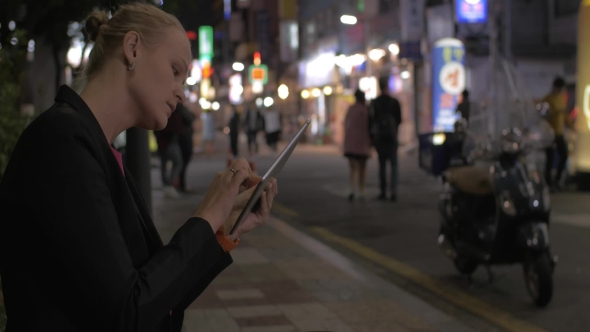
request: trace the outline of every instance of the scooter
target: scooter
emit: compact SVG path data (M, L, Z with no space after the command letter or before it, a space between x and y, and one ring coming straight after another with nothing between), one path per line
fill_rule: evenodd
M443 173L442 177L444 188L440 197L439 206L441 221L438 243L445 254L452 259L458 271L470 277L480 264L487 266L489 274L491 265L522 263L527 289L535 304L540 307L544 307L551 301L553 293L553 272L558 258L551 256L549 245L550 192L541 173L528 165L525 157L529 151L523 141L521 132L514 127L503 132L500 151L491 154L489 169L460 164L452 166ZM486 154L480 150L479 155Z

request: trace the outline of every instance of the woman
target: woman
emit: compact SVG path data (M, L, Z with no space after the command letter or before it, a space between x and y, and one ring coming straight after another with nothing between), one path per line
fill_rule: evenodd
M237 244L239 236L266 222L277 189L274 180L262 197L261 207L249 216L233 237L226 234L253 190L241 192L244 184L256 182L245 160L239 160L228 169L217 174L197 211L176 233L168 245L163 245L141 195L111 143L122 131L134 126L150 130L162 130L177 104L184 101L183 83L187 76L191 55L186 33L176 18L150 5L138 3L121 7L109 21L106 13L95 13L87 19L86 28L95 44L85 70L87 81L80 95L64 85L60 88L54 106L39 116L23 133L15 149L0 186L0 268L8 318L7 331L180 331L185 310L218 274L233 261L228 252Z
M371 151L371 144L368 121L369 115L365 100L365 94L358 89L355 93L355 98L356 102L349 109L346 116L345 121L344 154L349 160L350 170L350 178L351 192L348 199L351 201L357 196L364 200L365 194L366 172L366 163ZM359 189L359 195L357 195L356 184L358 183Z

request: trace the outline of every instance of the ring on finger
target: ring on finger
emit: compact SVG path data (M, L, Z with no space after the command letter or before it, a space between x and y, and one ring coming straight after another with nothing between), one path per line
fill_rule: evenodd
M235 175L237 172L237 171L230 167L230 171Z

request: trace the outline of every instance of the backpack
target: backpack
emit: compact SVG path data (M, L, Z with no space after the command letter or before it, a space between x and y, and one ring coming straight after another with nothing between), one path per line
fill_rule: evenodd
M380 109L378 113L375 108L375 100L371 104L371 116L373 120L370 130L371 130L371 135L373 139L382 141L385 140L397 140L398 124L395 118L391 112L386 112L385 110L381 110ZM381 104L386 107L393 109L392 103L393 99L388 99Z

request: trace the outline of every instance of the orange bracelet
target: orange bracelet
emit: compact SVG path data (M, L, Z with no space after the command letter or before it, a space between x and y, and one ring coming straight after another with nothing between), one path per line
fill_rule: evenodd
M224 233L224 229L222 225L217 231L215 235L217 240L220 245L225 251L229 253L230 252L238 245L240 241L239 238L234 241L231 241Z

